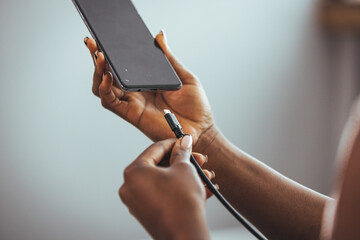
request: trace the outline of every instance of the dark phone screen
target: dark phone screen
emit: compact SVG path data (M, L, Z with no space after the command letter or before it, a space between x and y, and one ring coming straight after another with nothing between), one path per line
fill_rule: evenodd
M166 89L177 89L181 87L181 83L176 74L161 50L156 44L154 39L132 3L130 0L74 0L87 25L93 36L98 42L110 65L115 76L127 90Z

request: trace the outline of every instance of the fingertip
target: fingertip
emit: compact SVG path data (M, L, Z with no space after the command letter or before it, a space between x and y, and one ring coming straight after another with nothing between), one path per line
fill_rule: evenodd
M192 147L193 139L192 141L192 136L188 134L185 134L184 138L183 136L180 143L180 147L181 146L183 150L189 151Z
M207 170L203 170L204 173L208 179L211 179L211 173Z
M158 44L162 50L162 51L166 53L168 49L167 40L165 34L163 30L162 30L156 35L155 39Z
M86 36L83 40L85 45L87 46L87 40L90 38Z
M106 67L104 54L103 53L98 51L97 49L94 54L94 60L96 65L100 67L99 71L103 72Z
M88 47L89 45L93 46L97 46L96 43L96 41L94 39L90 38L89 39L88 37L87 42Z
M98 50L96 50L94 54L94 60L97 64L98 54Z
M164 31L165 30L161 29L158 34L157 34L155 38L158 39L164 39Z
M167 38L165 32L164 28L163 30L162 28L159 33L160 34L161 34L165 43L167 43Z
M213 196L213 194L206 186L206 198L208 199Z
M95 74L101 77L101 75L103 75L105 68L106 70L106 65L105 58L102 52L96 51L94 54L95 69Z
M204 164L208 163L208 155L204 154L201 155L203 156L205 160L204 159Z
M105 58L103 53L101 52L96 51L98 60L104 60ZM105 67L105 66L104 65L104 67Z
M212 170L211 169L212 178L216 178L214 177L216 176L214 171Z
M86 42L86 45L92 54L97 50L98 50L97 48L97 44L95 40L91 38L88 38Z
M113 76L111 72L106 70L104 73L104 77L105 77L107 82L112 84L113 78Z
M113 76L111 72L110 71L106 71L106 75L107 73L112 81L113 77Z
M212 180L211 179L215 178L215 172L214 171L210 171L205 169L203 171L208 178L208 179Z
M170 159L170 165L171 165L176 162L190 162L190 158L192 146L192 139L191 135L188 135L188 134L177 140L172 150L171 156Z
M198 153L192 153L195 159L198 163L201 167L202 166L207 163L207 155L205 155Z

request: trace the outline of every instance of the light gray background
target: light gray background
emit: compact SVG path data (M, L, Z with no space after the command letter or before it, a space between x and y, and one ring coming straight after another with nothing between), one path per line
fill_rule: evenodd
M151 142L136 129L101 107L99 100L91 94L92 61L82 39L89 35L85 26L70 0L0 0L0 7L0 181L0 238L37 240L48 239L144 239L148 235L130 214L118 198L117 189L122 183L122 170ZM182 1L168 0L134 0L135 4L153 34L165 28L170 46L186 66L199 76L210 100L218 126L233 143L287 176L325 194L329 193L332 185L333 165L337 143L352 100L357 92L357 77L354 53L357 49L354 37L325 33L316 21L317 2L307 0L243 1L187 0ZM207 206L208 223L212 230L240 227L215 199L211 199Z

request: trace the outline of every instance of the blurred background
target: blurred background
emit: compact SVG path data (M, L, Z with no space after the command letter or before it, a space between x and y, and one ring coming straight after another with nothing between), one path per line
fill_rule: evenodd
M0 0L0 7L0 189L0 239L12 240L73 239L149 239L148 235L127 210L118 197L117 191L122 182L122 170L151 142L135 128L101 107L100 101L91 94L93 63L82 39L89 34L71 0ZM134 3L153 35L164 29L171 47L184 64L200 78L210 100L218 126L233 143L291 179L324 194L331 194L334 173L337 144L352 103L359 89L358 76L359 36L349 29L357 26L343 24L340 11L357 11L358 7L351 5L328 5L312 0L239 1L231 0L152 0L133 0ZM207 203L207 219L214 239L253 239L214 198Z

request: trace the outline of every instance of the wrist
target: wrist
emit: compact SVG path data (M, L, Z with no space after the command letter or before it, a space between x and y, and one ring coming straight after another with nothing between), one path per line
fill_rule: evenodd
M232 149L233 145L226 138L217 127L215 124L214 124L200 135L200 136L194 147L193 146L194 151L208 156L208 158L213 160L218 159L223 157L223 154Z
M221 134L220 131L214 123L200 134L194 146L193 145L193 150L196 152L202 153L206 151L212 144L217 137Z
M176 215L171 219L175 221L169 221L170 225L168 228L169 232L170 239L177 240L181 240L185 239L190 240L194 239L199 240L205 239L204 240L210 239L209 232L206 221L205 212L205 208L198 208L197 210L191 211L183 211L177 215Z

